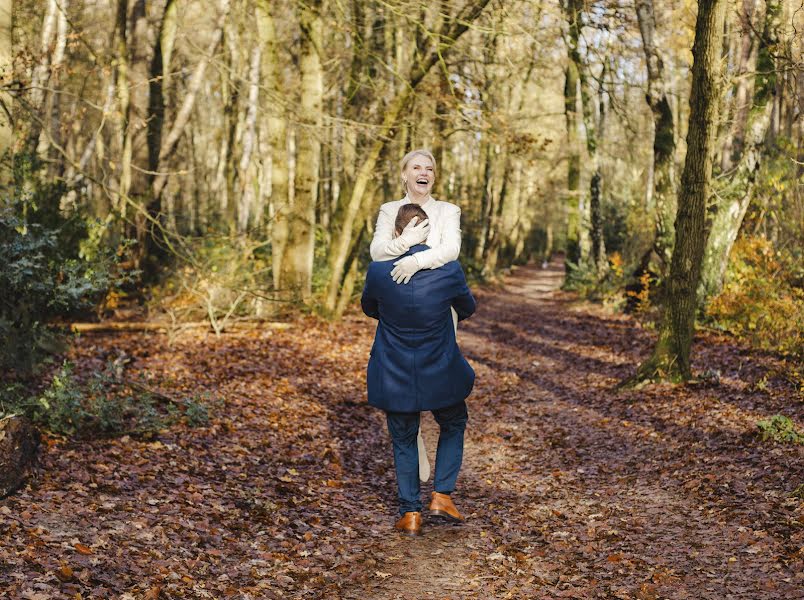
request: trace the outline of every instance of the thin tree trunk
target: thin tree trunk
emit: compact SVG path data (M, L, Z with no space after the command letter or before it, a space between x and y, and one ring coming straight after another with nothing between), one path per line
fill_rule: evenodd
M170 68L170 60L178 27L177 5L175 0L168 0L162 19L152 61L149 82L149 110L147 122L148 168L153 172L159 168L159 153L161 146L165 107L164 90Z
M312 294L312 277L315 242L316 211L321 151L320 131L323 117L323 72L321 63L323 42L322 2L308 2L301 8L300 21L302 36L299 68L301 81L296 163L294 199L288 215L288 239L282 263L280 287L290 291L293 298L308 302Z
M237 190L240 198L237 219L238 233L243 234L247 231L249 221L254 210L255 187L257 183L255 170L252 164L252 155L256 143L257 129L256 125L258 108L261 58L261 47L258 43L253 49L251 55L249 73L249 89L241 158L238 171L238 183Z
M267 129L271 154L271 193L270 200L271 208L268 212L271 217L270 227L272 256L272 271L274 288L280 290L282 265L288 234L287 213L289 209L289 187L287 125L283 106L275 100L280 94L280 60L275 23L269 0L258 0L256 10L258 34L263 48L263 84L270 101L263 111L265 121L263 127Z
M705 216L710 187L719 99L720 55L726 0L699 0L693 56L689 125L687 139L688 148L678 198L678 210L676 220L676 241L673 252L665 306L658 340L651 357L640 366L637 378L686 379L691 377L690 352L694 331L697 290L706 240Z
M581 147L579 130L581 119L579 114L580 100L580 68L581 60L578 47L581 24L579 19L583 0L565 0L564 9L569 27L567 41L568 60L565 69L565 83L564 90L566 127L567 131L568 170L567 175L567 262L579 266L585 259L583 247L585 246L582 233L583 224L584 201L580 186L581 170Z
M742 7L739 17L741 23L739 41L740 52L737 69L735 75L736 81L733 94L731 124L725 140L721 158L720 170L725 173L734 167L742 153L749 111L752 105L752 93L754 78L748 75L755 69L757 53L757 48L753 26L756 0L743 0Z
M437 37L440 41L439 46L431 49L417 64L407 82L407 86L403 87L385 109L383 120L374 132L375 138L357 172L349 201L345 209L340 231L334 236L329 260L330 278L324 306L330 312L335 310L358 214L365 201L365 192L372 177L382 150L389 143L389 133L397 126L400 115L411 99L417 86L439 60L445 60L456 42L482 12L490 0L476 0L467 4L461 13L449 22L439 33Z
M656 21L653 0L637 0L636 9L647 67L648 83L646 99L652 111L654 128L652 175L651 187L646 196L649 200L647 208L655 210L655 231L653 248L661 264L659 269L666 272L671 260L674 237L674 224L676 208L675 162L676 137L672 107L668 96L664 73L664 62L655 41L656 35Z
M216 23L209 43L205 51L195 68L172 126L160 149L157 170L159 174L153 179L153 203L157 206L168 177L164 171L166 161L174 152L189 120L199 91L203 83L206 70L222 38L224 25L230 9L230 0L219 0Z
M13 0L0 0L0 119L0 156L4 155L11 146L14 140L14 134L12 96L6 90L13 76L12 16ZM3 160L0 164L0 190L6 191L6 187L11 183L12 173L5 166L8 162Z

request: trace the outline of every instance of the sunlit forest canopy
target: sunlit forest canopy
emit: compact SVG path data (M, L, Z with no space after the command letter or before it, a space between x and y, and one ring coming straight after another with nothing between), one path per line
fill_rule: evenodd
M86 261L110 249L117 257L116 274L129 277L128 295L150 300L152 309L182 318L236 316L271 317L299 301L328 315L340 315L359 291L379 205L403 197L398 161L412 147L432 149L438 166L434 197L461 207L461 260L472 277L487 278L512 265L564 253L571 285L594 296L619 298L618 302L659 301L673 251L677 195L687 147L697 2L686 0L474 0L466 2L313 2L148 0L21 0L4 2L11 43L5 51L4 105L11 115L4 162L5 202L30 221L78 216L85 221L82 256ZM804 13L798 0L728 0L722 34L712 188L708 203L707 245L699 292L701 311L722 291L732 248L738 238L761 238L782 265L795 265L801 255L802 212L801 26ZM786 282L800 290L801 268L781 268ZM109 307L110 297L101 295L100 314ZM624 291L629 284L638 286L633 298Z

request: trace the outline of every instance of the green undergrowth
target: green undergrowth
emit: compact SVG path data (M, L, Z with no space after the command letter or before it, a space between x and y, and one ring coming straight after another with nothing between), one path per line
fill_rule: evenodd
M6 384L0 392L0 418L15 414L25 415L40 428L54 435L73 438L88 439L127 435L150 437L168 427L180 423L193 427L207 425L219 402L205 395L181 398L173 398L150 388L141 380L125 380L115 374L115 366L111 362L100 372L94 373L84 382L74 374L74 365L66 360L52 377L48 386L40 392L32 394L19 383Z
M762 441L772 441L781 443L804 444L804 432L799 431L792 420L788 417L778 414L757 422L758 433Z

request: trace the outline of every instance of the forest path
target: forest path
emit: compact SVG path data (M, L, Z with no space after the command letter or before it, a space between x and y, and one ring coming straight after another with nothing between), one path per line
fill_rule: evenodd
M802 502L784 495L802 481L783 482L784 477L801 472L802 454L798 449L761 448L752 443L752 430L769 398L752 392L741 375L744 360L715 346L697 356L724 373L720 385L712 388L657 386L642 391L615 393L614 387L650 349L650 340L631 318L606 314L597 307L574 304L573 297L558 290L564 279L562 266L554 262L546 269L530 266L516 270L498 290L479 292L477 316L461 325L458 342L477 370L477 386L470 400L464 464L454 499L468 519L463 526L428 525L426 518L421 539L407 539L390 534L373 551L382 575L345 597L407 600L484 598L782 598L803 597L800 564ZM430 416L423 418L425 439L432 459L439 427ZM429 483L422 496L429 499Z
M365 368L376 325L355 310L338 324L302 317L289 329L228 333L220 337L188 331L172 340L162 334L85 334L72 352L78 374L87 375L125 353L128 377L145 376L168 395L185 396L207 391L224 400L207 427L174 426L149 439L130 437L80 442L49 440L42 449L40 475L26 488L0 503L0 588L8 598L193 598L366 600L592 598L716 600L802 598L802 502L789 494L802 483L803 447L759 442L755 421L780 412L804 423L804 408L777 360L708 334L697 338L694 368L720 371L719 384L659 385L618 393L612 389L650 349L653 336L629 316L613 314L558 290L562 274L559 264L546 269L530 266L517 269L498 287L477 288L478 313L459 326L459 343L478 374L469 409L463 467L453 499L468 521L460 526L426 524L421 538L402 537L392 530L398 509L392 451L383 414L365 403ZM438 428L427 413L422 428L433 461ZM422 486L423 501L430 497L431 482Z
M457 492L453 495L468 521L461 525L434 523L427 520L427 508L432 488L432 478L422 486L424 509L423 536L413 539L390 532L386 540L375 548L378 570L370 584L348 593L347 598L405 599L481 597L489 582L501 578L477 568L483 549L487 545L484 540L494 528L492 523L478 516L477 508L483 513L496 510L492 502L484 508L482 496L466 506L474 512L467 513L460 500L474 495L467 482L483 482L482 487L495 484L488 479L488 466L498 461L497 437L477 435L477 422L470 397L470 421L465 443L465 456ZM510 280L498 293L515 295L537 301L559 289L563 282L563 269L560 263L553 263L546 269L527 268L517 277ZM433 471L438 437L438 426L430 412L422 415L422 429ZM468 321L459 326L458 340L465 353L484 344L484 340L464 329Z

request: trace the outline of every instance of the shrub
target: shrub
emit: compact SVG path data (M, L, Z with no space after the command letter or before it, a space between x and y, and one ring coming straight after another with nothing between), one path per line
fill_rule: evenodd
M20 373L30 373L46 354L64 349L62 331L54 324L55 320L74 316L92 308L118 281L111 276L117 258L114 252L103 248L98 231L104 225L99 221L84 218L78 211L64 217L56 210L42 208L29 196L21 200L14 198L0 206L0 350L0 367Z
M758 347L798 356L804 351L804 293L801 289L796 257L774 249L769 241L759 237L744 237L736 242L732 251L723 291L707 306L707 315L716 326L748 340Z
M213 403L210 399L192 398L171 402L153 392L145 390L136 382L121 381L114 375L115 365L110 363L102 372L93 374L87 382L82 383L73 374L74 366L66 360L54 375L48 387L38 395L26 396L21 386L6 386L0 401L0 418L10 414L24 414L40 427L54 434L71 437L88 438L105 437L125 434L148 436L181 421L192 427L207 425Z
M168 313L174 321L179 323L196 320L208 320L216 333L222 331L232 319L247 317L263 317L272 313L277 299L272 290L270 256L266 251L267 244L241 238L208 235L202 238L184 240L183 247L184 253L171 273L152 289L151 308Z
M777 414L768 419L757 422L760 438L764 441L771 440L784 443L804 444L804 433L799 432L791 419L783 415Z

